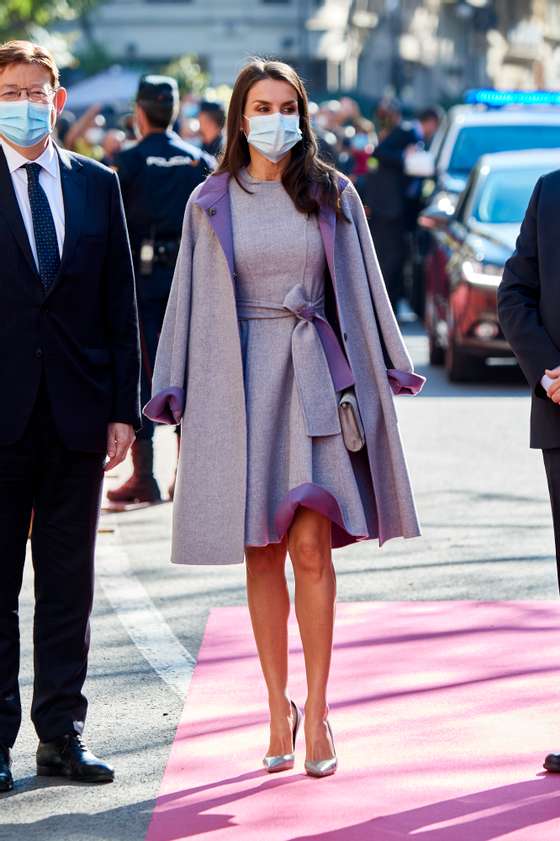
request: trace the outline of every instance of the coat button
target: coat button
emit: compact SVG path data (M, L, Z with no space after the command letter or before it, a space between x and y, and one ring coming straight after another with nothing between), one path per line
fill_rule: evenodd
M37 358L41 358L43 354L43 352L41 348L37 348L35 352L35 357Z
M344 331L343 336L344 340L347 341L348 337L347 333L345 332Z
M208 211L208 215L211 216L217 215L216 214L216 209L214 208L210 208Z

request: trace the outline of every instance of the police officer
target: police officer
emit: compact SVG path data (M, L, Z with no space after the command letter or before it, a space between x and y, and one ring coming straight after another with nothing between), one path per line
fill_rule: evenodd
M405 157L408 151L416 148L423 141L417 125L403 121L400 104L395 100L383 100L378 109L381 140L372 154L377 161L377 167L368 173L363 180L362 197L368 211L370 228L392 306L397 314L404 297L404 281L403 276L408 248L408 232L414 228L416 204L417 186L405 173Z
M177 117L179 109L179 96L177 82L171 77L148 75L140 80L135 107L135 121L141 140L137 145L120 153L114 164L120 179L136 272L143 364L142 375L142 405L149 401L154 361L178 251L185 206L192 191L216 165L213 158L180 138L171 128ZM156 502L162 498L153 471L153 444L154 424L144 417L143 426L132 447L133 475L120 487L107 493L109 500L115 503Z

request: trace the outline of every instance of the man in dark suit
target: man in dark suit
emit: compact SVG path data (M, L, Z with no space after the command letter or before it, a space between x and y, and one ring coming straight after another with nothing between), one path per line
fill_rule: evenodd
M506 264L502 281L498 291L498 305L499 319L503 330L532 389L531 434L530 447L542 450L552 506L558 571L560 577L560 307L560 290L558 284L560 260L560 216L559 212L560 170L540 178L534 190L521 229L514 254ZM544 767L549 771L560 772L560 753L546 756Z
M63 776L90 782L113 780L112 768L89 752L81 737L88 703L81 690L86 676L93 591L93 560L103 474L124 459L140 423L139 388L139 347L133 271L117 175L101 165L55 147L50 135L66 100L52 55L25 40L0 45L0 305L0 380L4 397L0 414L0 766L0 791L13 788L10 752L20 727L18 606L30 519L34 510L32 545L36 597L34 629L35 677L31 716L38 734L37 770L40 775Z

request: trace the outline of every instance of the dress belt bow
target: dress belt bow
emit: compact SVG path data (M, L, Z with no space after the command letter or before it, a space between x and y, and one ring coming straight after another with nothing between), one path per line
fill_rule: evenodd
M312 436L329 436L340 432L336 393L354 384L354 377L333 329L324 316L324 296L314 301L308 301L303 285L298 284L287 293L282 304L267 302L241 300L237 302L238 315L240 319L295 317L297 321L291 337L292 355L296 382L305 420L307 435Z

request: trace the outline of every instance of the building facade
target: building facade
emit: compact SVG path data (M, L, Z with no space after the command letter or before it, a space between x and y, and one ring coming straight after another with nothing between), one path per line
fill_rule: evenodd
M390 92L401 96L405 102L417 105L437 101L452 102L460 98L466 88L484 86L503 88L556 88L560 86L560 3L556 0L368 0L368 11L377 16L377 25L371 32L362 50L358 76L358 90L377 96Z
M458 100L466 88L486 85L521 88L560 87L560 0L104 0L89 19L90 33L117 62L137 61L154 66L189 53L196 54L203 68L208 71L212 85L231 84L243 63L252 55L280 58L294 64L315 92L355 91L370 99L391 93L416 106L438 101L448 103Z
M118 62L136 61L157 65L190 53L197 55L202 67L209 73L211 85L232 84L241 65L253 55L277 57L293 63L309 78L319 85L326 82L326 62L313 50L317 33L310 30L307 24L325 4L323 0L105 0L90 17L90 31L94 38ZM350 5L349 0L331 0L329 5L343 10Z

